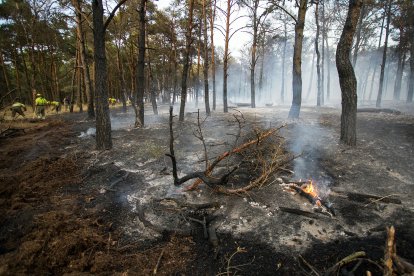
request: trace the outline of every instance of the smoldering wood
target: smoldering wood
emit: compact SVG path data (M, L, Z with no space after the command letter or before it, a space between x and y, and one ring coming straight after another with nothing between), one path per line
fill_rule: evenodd
M335 216L336 215L334 209L321 198L318 196L314 197L310 194L305 192L301 187L295 184L290 184L289 182L288 187L296 191L299 195L304 197L310 201L311 203L315 205L319 200L319 202L326 210L329 213L333 216Z
M319 219L322 217L312 212L305 211L300 209L289 208L285 207L279 207L279 211L280 209L281 211L297 215L299 215L314 219Z

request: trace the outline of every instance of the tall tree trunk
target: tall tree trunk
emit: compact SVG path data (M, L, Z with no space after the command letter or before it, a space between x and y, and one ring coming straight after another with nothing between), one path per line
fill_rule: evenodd
M213 103L213 110L216 110L216 81L215 54L214 33L214 25L216 10L216 0L211 0L210 13L210 29L211 49L211 63L212 73Z
M186 44L184 58L183 70L182 74L181 93L181 101L180 106L179 121L182 122L184 121L184 117L185 107L187 95L187 80L189 71L190 53L192 41L193 18L193 12L194 0L189 0L189 15L187 28L185 36L186 38Z
M302 76L301 72L303 35L307 5L307 0L300 0L297 20L295 26L295 41L293 59L293 66L292 85L293 95L292 104L289 113L289 118L299 118L300 111L302 99Z
M139 22L138 47L138 56L136 70L137 74L136 79L136 99L132 100L135 113L135 127L144 127L144 106L145 84L145 49L146 41L145 43L146 31L145 24L146 8L146 4L147 0L141 0L138 10Z
M151 61L148 52L148 77L149 81L148 90L149 88L151 102L154 115L158 115L158 111L157 102L156 100L157 96L154 83L154 79L151 65ZM148 45L147 48L149 48Z
M317 70L317 106L321 106L322 96L322 90L320 66L320 54L318 45L319 43L319 31L320 33L319 19L318 21L319 15L318 13L319 9L319 5L317 1L315 8L316 29L315 48L315 50L317 58L316 66Z
M379 88L377 96L376 107L380 107L381 105L383 91L384 75L385 68L386 64L387 52L388 45L389 29L391 17L391 0L388 1L387 12L387 21L385 38L383 52L381 67L380 78Z
M228 113L227 93L227 89L228 69L229 49L229 41L230 25L231 5L231 1L233 0L227 0L227 9L226 18L225 39L225 45L223 63L223 109L224 113Z
M207 23L207 13L206 0L203 0L202 2L203 8L202 6L203 12L203 26L204 52L204 64L203 68L204 86L204 95L205 107L207 116L210 116L211 112L210 110L209 95L209 87L208 74L209 64L208 59L209 61L208 53L209 55L208 44Z
M398 54L398 64L396 77L395 81L393 98L395 101L399 101L400 99L401 86L402 82L403 73L405 65L406 54L404 51L403 55L400 51Z
M372 58L376 59L378 54L379 57L380 52L382 37L385 21L386 16L386 12L384 10L382 21L381 29L379 37L379 41L377 51L378 53ZM377 67L375 63L374 65L374 69L373 74L371 78L370 91L368 100L371 101L373 90L373 86L375 78Z
M358 54L359 49L362 36L361 37L362 27L362 22L365 15L366 10L366 6L363 2L361 10L361 14L359 18L356 33L356 40L353 55L352 60L352 64L354 68L355 68L357 60Z
M200 87L200 74L201 56L201 45L202 25L200 21L200 25L198 31L198 37L197 56L197 67L195 79L195 94L196 108L198 108L199 89Z
M253 2L253 17L252 21L253 31L253 40L251 52L250 72L251 94L251 107L254 108L256 107L256 102L255 81L255 71L257 58L256 57L258 33L257 10L259 2L258 0L254 1ZM230 12L230 10L227 11Z
M340 140L346 144L352 146L356 146L356 130L357 108L357 82L350 58L350 52L352 45L353 38L359 17L362 4L362 0L350 0L349 4L349 8L346 21L338 45L336 53L336 62L339 78L340 86L342 94L341 132Z
M309 99L312 89L313 85L313 81L314 71L315 65L314 67L315 61L316 51L313 51L311 67L310 69L311 71L310 75L308 88L307 93L305 98L306 100Z
M3 71L4 78L6 83L6 89L7 93L10 92L10 88L9 79L7 72L7 71L4 61L3 55L0 51L0 61ZM10 94L9 93L10 97L10 101L14 100L13 99L12 95Z
M282 65L282 71L281 90L281 95L280 93L281 98L281 102L284 103L285 91L285 78L286 76L285 71L286 55L287 37L287 24L285 19L284 24L284 44L283 48Z
M82 72L80 67L78 67L77 70L76 78L77 88L77 105L79 109L79 112L81 113L83 112L83 108L82 89ZM78 53L78 58L77 56L78 62L76 63L81 64L80 51ZM78 48L80 49L81 46L79 42L78 43Z
M120 84L120 94L123 107L122 106L122 110L125 114L127 112L126 97L126 85L125 78L124 74L123 63L121 59L121 52L120 45L116 44L117 52L117 65L118 73Z
M327 86L326 101L329 101L330 99L330 87L331 81L330 83L331 78L330 71L330 66L331 62L330 57L330 50L328 42L327 36L325 33L325 39L326 47L327 57L326 61L327 69Z
M96 146L98 150L108 149L112 149L111 123L109 113L107 79L107 75L105 45L105 30L103 22L103 9L102 0L92 0L94 36L94 64L95 80L96 114Z
M72 0L72 4L75 8L76 21L77 31L77 38L80 44L81 65L83 69L83 73L85 81L85 90L87 99L88 109L88 118L91 119L95 117L94 105L93 96L93 91L91 82L90 77L89 66L87 61L87 57L85 43L83 28L82 23L82 12L80 2L80 0Z
M410 68L409 81L407 95L407 103L409 103L413 102L414 86L414 23L411 27L411 37L410 56Z

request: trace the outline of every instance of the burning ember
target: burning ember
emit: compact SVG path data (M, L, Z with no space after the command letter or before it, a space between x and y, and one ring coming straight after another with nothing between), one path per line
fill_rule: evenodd
M306 198L313 204L314 204L315 208L332 216L336 215L335 214L334 210L332 209L331 204L323 200L320 196L317 190L316 186L312 180L309 180L305 181L293 182L286 184L284 184L284 186L296 192L300 195Z
M303 192L307 194L313 198L313 203L317 205L319 207L321 207L321 200L317 193L316 188L313 184L313 181L311 180L310 179L307 183L302 185L301 188Z

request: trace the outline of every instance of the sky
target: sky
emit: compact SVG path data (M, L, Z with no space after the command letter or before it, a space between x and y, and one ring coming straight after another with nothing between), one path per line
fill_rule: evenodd
M237 57L241 57L241 50L245 49L245 48L249 47L248 45L251 40L251 35L247 33L242 31L238 31L238 32L234 34L230 41L229 46L230 51L232 56ZM215 38L214 41L216 47L222 47L224 50L224 38L223 34L219 31L215 30L214 34ZM231 28L235 30L246 25L247 19L245 18L241 18L234 22ZM168 7L173 0L160 0L155 2L159 8L164 9ZM217 16L215 26L219 26L224 27L225 25L225 18L217 12ZM225 1L217 0L218 4L221 8L225 9ZM234 14L233 18L236 18L240 13L238 14Z

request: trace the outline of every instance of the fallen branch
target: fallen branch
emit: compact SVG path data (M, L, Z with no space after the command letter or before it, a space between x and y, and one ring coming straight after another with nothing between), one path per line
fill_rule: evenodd
M321 274L311 265L300 255L299 256L299 257L304 264L316 275L318 276Z
M365 255L367 254L363 251L358 251L344 258L328 269L325 273L325 275L336 275L336 272L343 266L352 262L356 260L359 260L359 258L367 256Z
M281 127L272 129L260 134L258 138L247 142L229 151L227 151L222 154L215 159L212 164L208 167L206 171L206 175L210 175L214 168L223 160L231 155L235 153L239 153L243 151L251 146L259 143L259 141L262 141L277 131L286 126L287 125L282 125ZM190 191L195 189L202 182L199 178L191 185L186 188L186 190Z
M165 250L165 248L163 248L160 254L155 267L153 271L153 274L156 275L161 261L163 255Z
M399 194L392 194L385 196L372 201L369 203L363 206L365 207L369 206L369 205L380 201L384 201L384 199L394 196L396 196ZM398 200L397 198L396 200Z
M320 216L314 213L298 209L289 208L283 207L279 207L279 211L280 209L281 211L297 215L299 215L315 219L319 219L320 217Z

